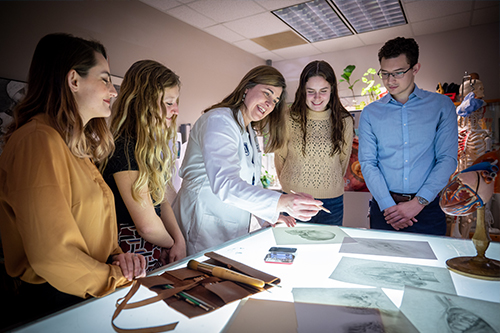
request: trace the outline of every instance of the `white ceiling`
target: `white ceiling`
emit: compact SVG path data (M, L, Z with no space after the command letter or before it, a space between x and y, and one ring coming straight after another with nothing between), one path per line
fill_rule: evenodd
M272 14L270 11L308 1L306 0L139 0L142 2L240 48L263 59L269 59L276 61L310 56L374 44L382 44L387 40L398 36L411 37L436 33L499 21L499 0L477 0L473 1L461 0L401 0L408 21L407 25L401 26L313 43L309 43L270 51L254 42L250 39L287 31L292 31L286 24Z

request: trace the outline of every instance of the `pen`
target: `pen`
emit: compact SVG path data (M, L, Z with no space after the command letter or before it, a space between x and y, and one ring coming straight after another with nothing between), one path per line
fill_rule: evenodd
M199 299L195 298L195 297L184 292L179 292L179 293L175 295L181 298L187 302L191 304L199 307L205 310L206 311L210 311L210 308L214 309L213 308L213 307L204 302ZM161 285L162 288L167 289L173 289L173 286L172 286L168 284L164 285Z
M331 214L331 211L321 205L316 205L318 208L330 214ZM292 195L293 194L298 194L295 191L291 190Z

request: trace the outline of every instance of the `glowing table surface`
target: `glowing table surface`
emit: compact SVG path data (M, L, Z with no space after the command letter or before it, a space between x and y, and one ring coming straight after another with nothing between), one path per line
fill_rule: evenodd
M151 274L160 274L166 270L185 267L189 259L201 261L208 259L202 253L213 251L280 278L282 288L272 288L267 292L260 292L251 298L293 302L292 288L344 288L361 287L352 283L340 282L329 278L342 257L360 258L376 261L394 262L439 267L446 267L446 259L458 256L476 256L476 250L471 240L456 239L447 237L428 236L407 233L348 228L341 229L349 236L355 238L364 238L417 241L428 241L438 260L419 259L387 256L365 255L339 252L341 244L320 244L289 245L297 248L295 262L291 265L265 263L263 259L271 246L277 245L271 228L262 229L159 269ZM24 332L114 332L111 322L117 300L126 295L131 287L124 287L103 298L87 300L79 304L19 328L15 331ZM174 332L221 332L240 302L236 301L204 315L190 319L173 309L163 302L159 302L140 308L122 311L115 323L119 328L130 329L161 325L175 322L179 322ZM500 281L489 281L472 278L450 272L457 294L461 296L500 303ZM404 290L383 290L398 308L401 304ZM485 256L494 259L500 260L500 243L491 242ZM142 286L131 300L132 302L151 297L157 294ZM300 228L311 224L299 223Z

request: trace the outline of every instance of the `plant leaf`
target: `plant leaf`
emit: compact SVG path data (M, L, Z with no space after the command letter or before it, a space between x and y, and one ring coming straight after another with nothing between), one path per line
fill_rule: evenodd
M349 65L344 69L344 73L348 73L350 74L355 70L356 66L354 65Z

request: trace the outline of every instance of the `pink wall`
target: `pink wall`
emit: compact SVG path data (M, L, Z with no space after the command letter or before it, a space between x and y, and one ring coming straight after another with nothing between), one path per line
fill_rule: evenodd
M228 94L250 68L265 63L261 59L165 14L138 1L49 1L0 1L0 77L25 80L34 48L39 39L47 33L56 32L68 32L82 37L98 39L108 48L111 70L114 75L122 76L133 62L142 59L153 59L163 63L181 76L182 85L179 123L194 123L203 109L220 100ZM430 35L415 37L420 46L422 68L415 81L423 89L434 90L438 82L459 83L465 70L479 73L484 84L487 99L500 98L499 24L495 23ZM339 76L345 66L355 64L357 68L353 75L355 79L360 78L368 67L378 68L377 52L381 45L373 45L365 47L323 54L318 57L309 57L273 63L286 77L289 88L289 99L294 96L300 71L310 61L319 58L330 62ZM340 94L346 96L350 94L345 83L340 83ZM356 94L360 93L363 83L356 84Z
M500 98L500 50L499 23L478 26L429 35L412 37L419 43L421 70L417 75L416 82L419 87L434 92L438 82L460 84L465 70L479 73L485 88L486 99L495 99ZM362 77L366 70L371 67L378 70L379 66L377 54L383 43L379 45L372 45L353 49L327 53L317 56L275 62L274 66L284 74L290 87L289 94L293 100L301 70L306 64L313 60L321 59L329 62L335 70L338 80L345 66L352 64L356 66L351 83ZM341 96L347 96L351 94L346 83L340 83L339 92ZM360 94L364 85L360 80L355 86L355 93Z
M264 64L263 60L138 1L58 1L48 2L20 1L0 1L0 46L0 77L25 81L34 49L39 39L48 33L57 32L65 32L86 38L94 38L102 42L107 48L112 74L122 77L133 62L143 59L154 59L164 64L180 75L182 84L181 92L180 113L177 123L194 123L203 109L219 101L232 91L244 74L252 67Z

